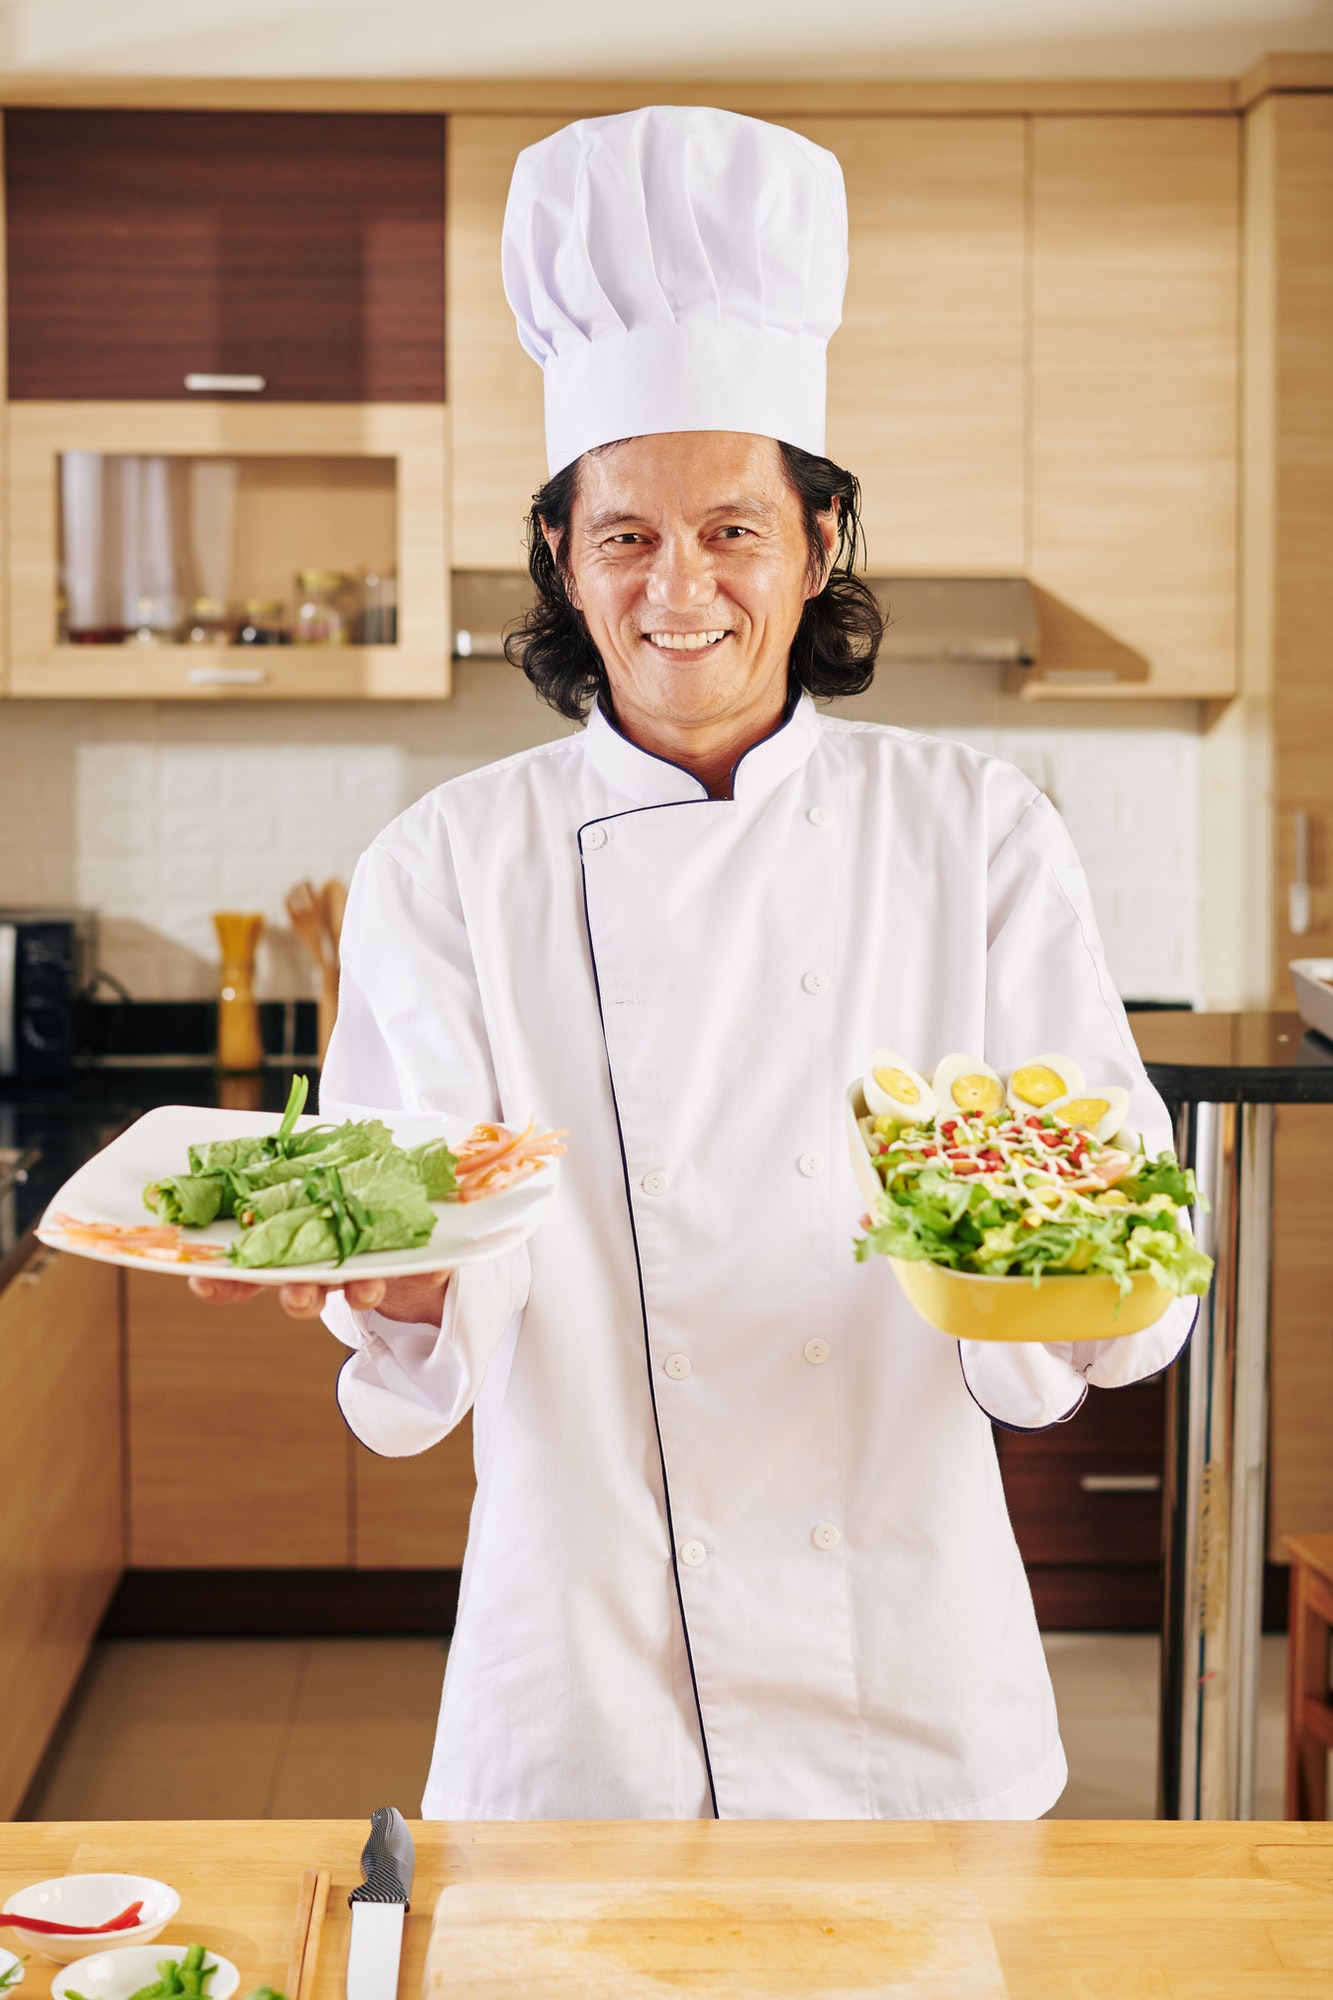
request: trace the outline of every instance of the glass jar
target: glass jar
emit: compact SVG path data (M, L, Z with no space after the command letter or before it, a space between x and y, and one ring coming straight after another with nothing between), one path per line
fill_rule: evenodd
M351 639L351 622L349 600L352 579L344 572L311 569L298 572L296 577L297 605L293 634L293 643L311 646L346 645Z
M229 644L232 638L234 622L230 616L226 604L216 599L201 597L195 600L184 628L184 640L188 644L221 646Z
M380 570L368 568L360 573L359 585L360 608L357 623L358 644L366 645L393 645L397 638L397 587L396 572L391 569Z
M285 607L280 600L249 598L244 601L242 618L235 635L235 644L248 646L289 644L292 638L285 617Z

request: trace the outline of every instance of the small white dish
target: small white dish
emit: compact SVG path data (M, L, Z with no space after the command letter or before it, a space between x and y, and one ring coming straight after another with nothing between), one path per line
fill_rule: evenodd
M3 1903L3 1914L90 1927L109 1921L135 1901L143 1904L140 1924L108 1935L106 1944L94 1936L25 1931L19 1923L8 1933L21 1950L68 1964L95 1951L149 1943L158 1936L179 1910L180 1896L168 1885L155 1879L126 1874L88 1873L56 1878L14 1891Z
M0 1981L4 1982L0 1990L12 1994L23 1981L25 1969L20 1955L0 1947Z
M470 1203L433 1201L437 1224L430 1241L416 1249L363 1253L349 1261L241 1270L221 1258L214 1262L148 1256L106 1241L97 1243L65 1235L54 1219L62 1213L86 1222L150 1227L155 1219L143 1203L147 1183L187 1171L189 1145L276 1131L283 1122L279 1114L167 1105L148 1112L76 1172L54 1198L38 1226L37 1237L45 1246L126 1268L184 1276L203 1275L269 1286L306 1282L340 1285L349 1280L391 1278L438 1272L500 1256L527 1240L547 1213L558 1186L558 1159L550 1159L527 1179ZM396 1141L406 1148L439 1138L457 1148L473 1128L460 1117L384 1113ZM237 1222L225 1220L182 1232L183 1243L227 1247L240 1235ZM370 1108L348 1107L349 1116L364 1118L380 1115ZM296 1121L300 1132L321 1122L312 1115Z
M69 1963L50 1982L54 2000L66 2000L71 1990L87 2000L125 2000L157 1979L159 1962L170 1959L180 1964L189 1948L187 1944L141 1945L108 1948ZM204 1969L215 1968L204 1989L208 2000L231 2000L241 1982L237 1966L219 1954L205 1950Z

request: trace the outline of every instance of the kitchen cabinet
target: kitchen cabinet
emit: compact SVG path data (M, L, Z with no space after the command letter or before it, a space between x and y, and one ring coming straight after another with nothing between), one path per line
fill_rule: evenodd
M130 1272L126 1278L128 1561L132 1568L298 1568L350 1566L353 1542L348 1437L333 1396L342 1350L320 1322L294 1321L283 1314L275 1293L225 1309L197 1301L178 1279Z
M1031 124L1029 574L1040 593L1044 659L1054 675L1043 691L1067 694L1071 680L1108 693L1226 698L1236 690L1240 133L1233 117L1036 117ZM1029 688L1043 692L1041 672Z
M450 117L447 136L446 333L449 402L452 416L452 567L459 570L515 570L526 566L524 527L532 496L546 480L541 369L521 348L503 288L499 256L502 222L510 179L518 153L569 122L564 118L463 116Z
M22 401L178 399L191 375L259 376L273 401L441 403L443 399L444 120L436 115L21 108L8 112L5 141L10 398Z
M40 1250L0 1296L0 1408L4 1413L4 1501L0 1513L0 1818L14 1815L76 1680L122 1567L121 1358L119 1273L113 1269Z
M354 1442L352 1473L354 1497L354 1562L356 1569L458 1569L462 1565L475 1486L471 1415L429 1451L410 1458L381 1458Z
M1155 1629L1160 1625L1162 1578L1162 1478L1165 1442L1165 1377L1113 1391L1092 1391L1070 1422L1031 1434L996 1428L996 1444L1010 1517L1026 1567L1040 1623L1046 1629Z
M784 121L838 155L847 179L852 273L844 321L829 354L829 450L862 478L870 568L1014 573L1023 569L1025 138L1022 118L814 118ZM541 373L520 347L501 282L498 249L508 184L518 152L559 127L561 119L458 116L448 122L447 298L449 402L453 411L454 567L511 571L525 561L521 530L532 494L545 478Z
M1268 97L1247 118L1245 251L1247 305L1246 486L1248 499L1243 571L1247 676L1242 698L1271 770L1270 964L1277 1005L1291 1005L1290 958L1333 956L1333 688L1328 635L1333 626L1333 202L1333 93ZM1326 1250L1333 1237L1333 1112L1319 1107L1281 1106L1275 1133L1271 1345L1271 1425L1268 1526L1270 1559L1282 1562L1281 1535L1333 1531L1333 1316ZM1309 926L1294 932L1289 888L1297 878L1297 814L1305 815L1308 843Z
M179 1281L132 1272L126 1279L128 1562L134 1569L429 1569L461 1566L474 1484L470 1421L426 1454L407 1459L380 1458L364 1449L350 1434L335 1403L336 1374L348 1354L321 1323L290 1320L271 1292L242 1307L218 1308L195 1299Z
M33 401L10 405L10 693L23 696L221 698L439 697L449 691L448 570L441 557L448 537L446 419L441 405L342 405ZM234 516L225 546L233 597L290 599L296 570L378 564L396 569L400 594L395 644L249 647L178 644L70 644L61 638L60 478L63 455L89 452L128 459L151 453L192 466L226 460L235 465Z
M843 320L828 349L828 451L861 480L868 564L871 573L1021 574L1025 567L1026 127L1023 118L815 118L787 122L838 157L845 176L849 218L850 268Z

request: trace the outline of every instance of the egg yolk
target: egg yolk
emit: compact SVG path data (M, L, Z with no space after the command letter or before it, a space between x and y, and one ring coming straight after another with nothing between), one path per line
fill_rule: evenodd
M1064 1080L1049 1066L1037 1064L1021 1068L1012 1075L1012 1087L1015 1094L1024 1102L1036 1108L1043 1107L1064 1093Z
M1003 1092L998 1080L983 1073L959 1075L952 1083L950 1093L956 1106L965 1112L996 1112L1002 1105Z
M900 1103L914 1104L920 1101L920 1090L908 1075L900 1069L879 1068L873 1072L874 1080L884 1092Z
M1065 1124L1091 1130L1107 1115L1111 1108L1110 1103L1106 1100L1093 1097L1072 1100L1060 1108L1060 1116Z

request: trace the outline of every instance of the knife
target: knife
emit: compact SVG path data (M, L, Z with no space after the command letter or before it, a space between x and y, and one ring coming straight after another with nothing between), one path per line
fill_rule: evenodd
M361 1856L362 1884L348 1894L352 1915L346 1979L347 2000L396 2000L404 1918L408 1910L415 1863L414 1845L407 1824L396 1808L382 1807L372 1813L370 1834Z

